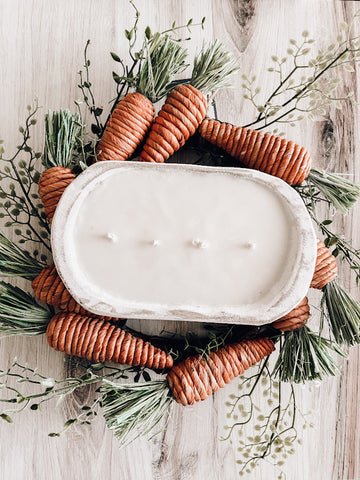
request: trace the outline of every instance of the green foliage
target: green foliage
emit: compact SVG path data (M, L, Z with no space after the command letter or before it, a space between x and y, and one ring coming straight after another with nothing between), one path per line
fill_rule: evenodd
M49 111L45 116L45 143L43 157L43 164L46 170L52 167L58 167L73 168L78 164L77 153L79 147L83 142L82 138L84 131L84 125L81 123L80 114L73 114L68 110L60 110L55 112Z
M107 426L112 431L119 441L121 446L127 445L140 436L155 435L164 428L164 419L169 413L169 409L174 399L170 395L169 387L166 381L154 381L143 384L117 384L105 380L101 386L102 402L102 407Z
M19 128L22 138L13 156L9 158L4 158L4 150L1 146L0 155L0 181L4 180L0 185L0 218L4 219L4 227L10 227L18 238L20 244L30 244L33 248L33 253L35 257L39 256L39 246L43 247L50 253L49 236L50 231L38 193L37 184L41 174L37 168L41 157L41 152L35 152L29 143L32 128L36 123L35 116L38 110L38 105L33 106L28 106L28 113L24 127ZM47 256L42 253L40 261L47 262Z
M157 32L146 44L145 53L145 57L136 79L135 84L136 90L141 93L150 100L155 103L166 95L170 91L172 87L171 83L175 75L186 67L185 60L187 55L187 51L180 44L173 41L169 35L162 35Z
M43 267L39 262L39 261L32 257L24 250L11 241L0 231L0 275L11 277L21 277L28 280L32 280L41 273Z
M354 20L360 15L356 13L350 25L343 23L340 31L333 43L326 48L322 48L315 52L313 46L314 40L310 38L308 32L304 30L301 41L291 39L285 55L280 57L276 55L271 56L272 66L268 68L269 72L276 76L277 85L273 92L264 100L260 98L261 89L256 83L256 77L249 78L243 74L244 99L250 101L257 113L257 118L244 126L256 126L257 130L269 127L274 124L280 125L284 123L294 126L307 115L312 119L324 115L328 106L332 104L338 109L342 109L342 101L348 101L353 102L353 91L343 96L335 94L341 80L330 75L335 69L341 67L350 72L354 71L354 67L360 60L360 36L352 36L352 27ZM278 132L277 128L274 133Z
M312 167L308 178L308 182L312 183L321 193L334 207L337 210L345 214L350 210L360 197L360 186L338 175L322 171Z
M237 463L240 467L239 475L251 474L261 461L265 460L280 469L288 455L294 454L298 436L297 430L299 422L297 415L298 409L296 405L295 389L293 385L289 386L273 379L268 367L268 360L266 359L259 364L255 373L253 367L248 374L240 377L238 387L240 393L230 395L230 399L226 404L229 409L227 416L229 424L225 426L226 435L223 439L239 445L237 449L239 457ZM261 392L262 399L261 404L255 404L254 395ZM305 420L303 426L308 425ZM251 424L251 432L248 430Z
M284 333L284 336L280 346L280 350L274 370L274 375L279 377L280 381L295 383L303 383L307 381L317 380L321 380L326 376L333 376L339 373L339 368L332 357L333 353L344 356L337 344L313 332L306 326L299 329Z
M324 294L322 304L322 312L324 316L324 303L325 303L328 315L326 315L329 324L330 330L335 342L339 345L345 344L350 346L360 343L360 306L347 290L335 280L325 285L323 290Z
M203 47L199 55L195 58L193 70L190 82L193 86L201 91L205 94L210 93L220 88L230 86L230 78L239 68L231 53L227 51L223 45L217 39L208 45L208 47L203 46Z
M1 281L0 284L0 335L37 335L45 333L48 324L52 315L48 309L39 305L33 297L17 287L13 286L8 283Z

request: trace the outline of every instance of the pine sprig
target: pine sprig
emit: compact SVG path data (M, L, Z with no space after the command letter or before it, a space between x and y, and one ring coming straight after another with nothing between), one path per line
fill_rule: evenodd
M345 355L337 344L312 332L307 326L296 330L284 333L284 337L281 343L278 358L274 370L274 375L279 377L280 381L286 382L301 383L314 380L321 380L326 376L333 376L339 373L339 368L332 356L333 352L344 357Z
M38 304L33 296L30 295L19 288L8 283L1 281L0 284L0 335L26 335L24 336L39 335L45 333L48 324L51 318L52 314L47 308Z
M313 184L318 189L325 199L331 203L335 209L345 214L347 214L360 197L360 185L354 183L338 175L312 168L309 175L307 182Z
M45 116L45 143L43 157L43 164L46 169L53 167L58 167L73 168L78 162L76 155L78 148L82 143L82 138L84 130L84 126L81 122L79 114L73 114L68 110L60 110L55 112L49 111Z
M335 342L339 345L345 344L350 346L360 343L360 306L348 291L335 280L327 284L323 290L324 293L321 306L323 315L327 318L329 324L330 330ZM325 303L328 315L324 315L324 305Z
M217 39L206 47L204 45L200 53L195 59L190 83L205 94L210 93L220 88L231 86L230 78L239 68L231 53L227 51L223 45Z
M34 258L27 252L19 247L9 239L0 231L0 275L10 277L20 277L28 280L32 280L41 273L43 266L39 261Z
M149 41L146 45L145 56L143 63L136 79L135 86L136 90L155 103L166 95L171 89L171 83L175 75L186 67L185 61L187 56L187 50L178 43L174 42L168 35L163 36L157 32Z
M142 384L118 384L105 380L102 384L101 388L102 400L102 407L107 426L114 434L119 441L121 446L125 446L140 436L147 436L151 433L151 437L155 435L165 427L165 420L169 412L173 399L170 395L169 387L166 381L153 381Z

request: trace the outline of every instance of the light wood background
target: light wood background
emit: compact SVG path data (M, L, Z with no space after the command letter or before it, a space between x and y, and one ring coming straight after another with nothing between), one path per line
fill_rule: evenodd
M232 480L238 478L237 444L219 441L225 421L227 395L236 389L236 381L212 398L186 410L176 405L165 433L149 442L142 439L121 451L100 417L91 427L75 427L61 438L51 439L46 434L59 428L85 400L91 398L93 391L85 391L72 396L60 408L44 407L42 413L26 412L17 417L13 425L0 422L0 479L9 480L111 479L128 480ZM37 98L44 110L38 115L39 121L46 109L73 108L73 101L80 98L77 74L83 63L83 49L87 39L91 39L90 53L92 81L98 102L106 108L115 91L111 73L115 66L109 55L110 50L126 56L124 29L132 25L133 11L126 0L0 0L0 137L5 139L7 152L11 153L18 142L18 125L24 122L27 105ZM272 80L266 70L272 54L285 54L288 38L299 38L306 28L320 43L329 44L336 35L339 22L350 19L360 4L354 1L308 0L135 0L141 14L140 28L150 25L153 31L166 29L175 20L180 25L193 16L195 22L206 16L205 31L194 27L188 48L192 56L205 39L218 38L238 55L242 72L257 76L264 92L271 90ZM360 479L360 349L352 348L348 360L342 362L343 371L341 377L324 381L320 387L298 389L298 406L304 412L311 410L314 429L300 432L304 443L287 462L284 468L289 480L331 480ZM307 119L295 128L287 131L287 136L307 146L316 165L349 174L360 182L360 109L346 106L340 111L331 108L323 120L314 123ZM44 338L25 339L12 338L0 340L0 367L5 368L15 356L50 376L58 378L71 373L64 364L62 355L49 349ZM245 124L254 114L242 98L240 73L235 80L235 88L221 92L217 96L219 118L237 124ZM337 226L360 247L359 218L360 209L358 205L351 216L337 219ZM265 463L248 478L267 480L277 479L278 471ZM359 73L348 73L342 77L345 89L352 89L358 94ZM42 150L42 130L40 125L33 135L33 145ZM163 324L142 322L136 326L148 331L160 330ZM342 282L350 286L348 270L341 269ZM181 328L172 324L168 328Z

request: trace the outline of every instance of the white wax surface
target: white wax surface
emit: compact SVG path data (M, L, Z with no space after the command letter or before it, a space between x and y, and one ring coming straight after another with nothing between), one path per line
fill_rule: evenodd
M104 292L128 303L163 304L175 308L179 306L227 306L250 305L279 294L289 276L292 261L295 230L292 226L291 214L287 205L280 201L274 190L261 183L229 173L168 170L139 168L135 170L113 169L101 175L83 197L79 206L68 248L74 250L75 269L96 287L99 293Z

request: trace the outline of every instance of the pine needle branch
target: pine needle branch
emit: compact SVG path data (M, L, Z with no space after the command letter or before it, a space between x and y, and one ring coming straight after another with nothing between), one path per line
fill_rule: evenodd
M311 380L322 380L324 376L333 376L339 373L339 368L332 356L332 352L345 357L344 352L334 343L314 333L306 326L299 329L285 333L282 341L278 358L274 370L274 375L279 377L279 381L301 383Z
M349 212L353 205L356 203L360 196L360 185L354 183L338 175L319 170L315 168L312 168L308 178L308 182L312 183L321 193L334 207L337 210L345 214Z
M323 313L324 303L325 302L328 314L326 317L335 341L338 345L345 344L350 346L360 343L360 304L352 297L348 291L335 280L335 281L328 283L323 290L324 294L321 307Z
M122 447L130 443L140 436L146 436L151 433L151 437L162 431L164 427L163 420L168 413L173 400L170 394L169 386L166 381L153 381L142 384L117 384L104 380L101 387L102 401L102 407L107 426L119 440Z
M0 231L0 275L10 277L21 277L28 280L32 280L41 273L43 267L36 259L32 257L24 250L19 247L9 239Z
M81 122L79 114L73 114L68 110L61 110L54 112L49 111L45 116L45 143L43 155L43 164L46 169L59 166L67 168L72 168L77 164L76 155L78 148L82 143L82 138L84 126Z
M226 51L224 46L218 40L214 40L207 48L203 47L200 53L195 59L192 75L190 83L205 94L210 93L220 88L230 86L229 77L239 69L237 63L230 52Z
M155 103L167 94L172 88L171 82L176 74L186 67L185 60L187 56L187 50L171 39L169 35L163 35L156 33L147 43L147 47L145 51L145 58L138 75L136 86L136 90Z
M35 298L25 292L19 288L8 283L1 281L0 284L0 334L5 335L37 335L45 333L48 324L52 315L50 311L36 302Z

